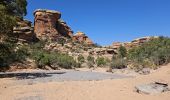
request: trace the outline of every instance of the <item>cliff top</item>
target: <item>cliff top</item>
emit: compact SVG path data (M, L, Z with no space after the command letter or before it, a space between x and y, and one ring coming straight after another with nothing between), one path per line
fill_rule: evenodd
M48 13L57 14L61 15L61 12L53 10L42 9L38 9L34 11L34 15L38 12L43 12Z

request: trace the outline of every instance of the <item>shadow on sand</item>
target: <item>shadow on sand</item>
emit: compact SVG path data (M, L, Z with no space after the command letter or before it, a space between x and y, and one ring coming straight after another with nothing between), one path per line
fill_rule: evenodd
M21 79L34 79L39 78L50 77L54 74L64 74L67 72L50 72L52 73L48 72L50 73L40 72L28 72L30 73L26 72L27 73L22 72L14 73L8 72L6 73L0 73L0 78L16 78L20 80Z

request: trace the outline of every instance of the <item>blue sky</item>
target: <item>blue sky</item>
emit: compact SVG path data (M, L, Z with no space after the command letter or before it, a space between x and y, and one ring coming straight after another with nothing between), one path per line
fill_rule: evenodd
M72 29L75 32L79 31L83 31L85 33L95 42L102 45L108 45L112 43L112 42L116 42L118 41L123 42L130 41L136 38L146 36L162 35L166 36L170 36L170 0L28 0L28 8L27 6L28 13L26 17L25 18L30 20L33 21L33 11L40 8L45 9L57 10L61 12L62 13L62 17Z

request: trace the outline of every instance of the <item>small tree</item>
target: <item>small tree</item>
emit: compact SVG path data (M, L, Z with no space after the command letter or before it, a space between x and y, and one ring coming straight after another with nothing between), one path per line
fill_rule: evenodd
M77 59L80 64L84 63L85 61L85 59L83 55L79 55Z
M119 56L122 58L126 57L127 55L127 50L124 46L120 46L118 52L119 52Z

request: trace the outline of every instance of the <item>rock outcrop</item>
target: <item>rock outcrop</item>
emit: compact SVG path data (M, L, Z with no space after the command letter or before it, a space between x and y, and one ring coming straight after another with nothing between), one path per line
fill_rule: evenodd
M33 31L34 30L32 26L31 27L31 22L27 20L18 19L17 26L13 28L14 35L15 33L16 35L14 36L17 36L20 42L31 42L35 40L36 38L36 37Z
M120 43L122 42L114 42L111 47L115 49L116 50L118 50L119 47L122 46L126 47L128 49L138 46L143 45L141 44L145 43L154 38L158 38L158 36L155 36L151 37L146 37L138 38L130 42Z
M90 37L86 36L83 32L78 32L73 36L73 40L76 41L90 45L93 45L94 44L92 40L88 38Z
M64 21L60 19L61 17L61 13L57 11L49 10L45 10L39 9L34 12L35 19L34 22L34 31L36 34L37 38L44 40L48 39L51 40L57 40L59 36L60 37L62 36L67 37L65 36L70 37L74 36L73 35L73 32L69 26Z
M37 37L37 38L45 40L48 39L52 39L52 40L57 38L59 35L59 33L57 29L56 28L56 24L59 18L60 20L61 16L61 13L57 11L47 10L45 10L39 9L35 11L34 14L35 17L34 22L34 31Z
M72 30L67 24L64 20L59 19L57 22L57 26L56 24L57 27L56 27L59 33L64 36L69 37L71 37L72 39L73 35L73 31Z
M112 48L116 50L117 49L124 44L120 42L115 42L112 44Z
M111 54L109 55L117 54L114 49L110 48L106 48L102 47L104 48L95 48L90 51L89 50L89 54L96 55L106 55Z

